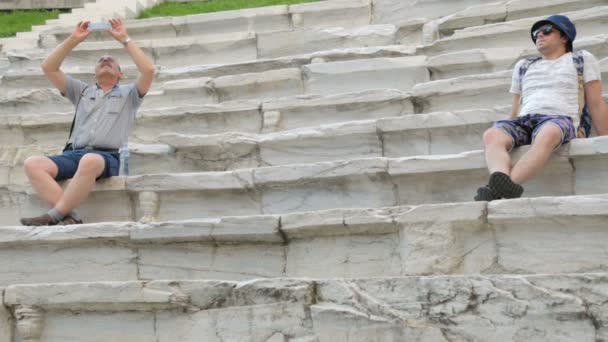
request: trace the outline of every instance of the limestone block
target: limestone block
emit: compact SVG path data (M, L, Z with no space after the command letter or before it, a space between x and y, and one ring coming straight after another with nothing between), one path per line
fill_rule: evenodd
M398 226L395 220L395 216L400 212L410 210L410 207L399 207L395 208L363 209L337 209L309 212L287 214L281 215L281 230L289 240L300 239L312 239L320 237L356 235L384 235L398 232Z
M129 341L138 342L154 342L158 341L155 331L155 314L152 312L97 313L77 314L68 312L62 313L57 313L47 314L44 331L41 337L41 341L57 342L66 341L98 342L107 341L125 342Z
M100 281L107 280L124 281L137 279L137 266L134 260L136 256L135 251L129 248L119 247L108 244L94 246L73 242L67 245L42 245L3 247L0 251L2 258L2 266L4 271L0 277L0 283L3 285L52 282L77 281Z
M489 128L494 121L500 119L505 115L500 110L484 109L472 110L411 115L394 118L389 118L378 120L378 128L382 133L384 152L385 157L393 157L412 156L432 154L454 154L483 148L481 137L486 128Z
M157 57L154 61L158 64L168 67L175 67L188 65L223 63L235 63L257 59L256 38L252 33L234 33L209 36L195 37L186 37L169 40L154 40L152 46Z
M52 244L75 243L91 241L95 240L104 241L110 240L115 241L119 241L128 239L133 228L130 223L116 223L107 223L87 224L76 226L57 226L51 230L45 227L4 227L0 228L2 235L0 239L0 246L5 247L13 247L17 245L34 245L43 243Z
M261 100L291 96L303 93L302 76L300 69L293 68L289 69L282 69L269 71L261 73L256 73L235 75L219 77L214 80L214 86L218 94L218 98L220 102L235 100L252 100L256 99Z
M471 6L482 4L483 0L459 0L455 1L427 0L408 0L404 1L390 0L373 0L373 23L393 23L400 20L418 18L430 18L428 19L438 18L458 11Z
M606 262L602 256L605 254L605 245L600 242L606 233L604 216L606 215L608 198L604 195L592 196L543 198L493 202L488 205L488 221L495 228L498 253L498 266L505 271L511 273L522 273L559 272L574 273L602 269Z
M445 17L439 19L439 24L440 30L443 35L451 35L456 30L472 26L479 26L491 23L504 21L507 14L507 9L509 1L501 1L503 2L498 2L473 6Z
M603 156L608 149L608 139L605 137L597 137L590 139L586 139L574 140L570 145L570 155L576 170L575 179L575 194L593 194L606 193L606 185L597 179L602 179L608 172Z
M262 202L264 213L268 214L318 210L335 208L374 207L390 206L395 204L395 197L392 186L385 175L386 169L386 161L382 159L364 159L350 161L295 165L256 169L254 177L256 186L262 189Z
M510 0L507 4L508 13L507 14L506 20L513 20L533 16L537 16L548 15L554 13L561 13L580 10L593 7L605 5L606 3L601 0L559 0L555 1L543 0L532 3L524 0Z
M131 136L143 141L157 141L158 136L165 133L178 132L182 134L212 134L230 131L257 133L261 130L261 122L260 103L256 101L238 101L225 103L196 106L180 106L172 108L141 110L138 115L137 122Z
M278 229L278 217L274 216L241 216L237 217L224 217L220 219L195 220L171 222L151 223L131 232L131 239L134 241L157 242L174 242L201 241L218 243L252 242L259 242L278 243L283 242Z
M372 26L366 26L350 29L341 28L321 29L299 29L291 31L285 31L259 34L257 37L258 41L258 53L260 58L268 58L309 53L315 51L343 48L361 47L373 45L391 45L396 43L396 28L392 25L374 25Z
M173 24L177 32L178 36L189 36L207 34L207 35L243 32L267 32L285 30L290 30L290 21L288 13L287 6L269 6L259 8L243 9L236 11L226 11L176 17L172 18Z
M207 310L196 313L176 315L169 313L160 313L157 318L159 323L157 332L159 337L157 341L162 342L174 341L178 339L182 341L215 341L246 340L259 342L274 341L286 341L288 335L290 340L310 334L312 329L312 323L305 306L297 303L279 303L263 305L219 310Z
M57 90L45 89L22 90L18 90L8 91L0 96L0 115L15 114L27 115L28 114L40 114L46 112L60 112L73 110L73 105L66 99L61 96Z
M179 244L165 244L161 251L153 246L139 248L138 264L140 276L144 279L216 279L241 280L257 278L283 277L284 261L284 247L277 244L247 244L214 246L213 244L203 244L181 243Z
M476 108L491 108L497 106L502 106L510 104L512 100L512 95L508 93L511 82L512 71L508 70L489 74L466 76L418 84L413 89L418 104L423 107L423 112L426 113L434 112L471 109L471 103L474 103Z
M374 328L374 333L393 338L412 337L416 340L429 341L464 339L495 340L500 339L516 340L520 338L540 341L548 336L552 339L591 341L595 338L595 329L586 317L587 308L582 299L577 296L580 292L587 291L606 281L600 276L587 279L590 285L582 285L583 281L575 278L569 283L565 283L571 279L551 281L551 277L496 276L492 277L423 277L401 278L397 280L377 279L361 281L321 282L318 288L318 302L313 308L313 322L336 322L337 331L345 336L355 335L355 327L363 327L362 336L366 336L366 328ZM474 306L479 314L469 314L470 306ZM415 323L404 327L403 321ZM412 325L416 327L414 331L405 328ZM476 298L487 298L487 301L477 301ZM585 302L589 296L583 294ZM576 312L584 318L577 318ZM599 303L596 298L593 303Z
M493 232L485 223L486 215L486 203L464 203L463 204L425 205L412 208L412 210L398 215L396 220L400 226L400 242L402 266L402 274L465 274L478 273L492 266L496 255Z
M359 235L327 237L320 237L308 239L291 241L287 247L286 268L286 275L290 277L317 277L321 278L334 277L360 277L395 276L401 274L401 260L399 252L399 244L398 233L379 235Z
M291 15L294 28L308 27L309 28L314 27L318 28L327 27L355 27L369 25L371 20L371 0L339 0L333 1L317 3L308 3L293 5L289 5L289 12Z
M512 70L515 63L525 55L525 50L522 48L497 48L493 49L476 49L453 52L428 58L427 66L432 71L433 80L443 79L476 74L492 73L505 70Z
M4 305L0 305L0 339L4 341L13 341L14 337L15 323L13 317L8 309ZM4 303L4 289L2 289L2 303Z
M405 45L413 46L417 46L422 44L426 44L427 36L432 33L428 32L431 27L427 19L421 18L416 19L411 19L398 21L396 24L398 28L397 35L397 43Z
M263 165L278 165L295 164L350 159L382 157L382 147L380 138L376 131L375 121L362 121L352 123L328 125L317 128L292 130L285 132L279 132L260 136L259 142L260 156Z
M168 144L177 150L177 157L179 161L176 169L190 171L223 171L243 168L260 167L258 141L257 136L249 134L237 133L227 133L219 135L211 135L207 136L195 135L188 135L168 133L160 135L159 140ZM188 165L184 169L184 164Z
M165 82L159 91L151 91L147 94L146 98L141 107L143 109L158 108L178 106L192 106L212 104L217 102L217 98L214 91L211 78L196 78L194 79L185 79Z
M514 20L502 23L493 24L469 27L455 32L452 36L442 39L431 45L423 49L424 53L429 54L434 54L445 53L456 50L464 50L481 46L485 48L503 48L508 46L519 47L528 47L533 46L529 35L529 31L534 22L543 19L546 15L538 17L530 17L528 16L524 19ZM577 23L577 30L583 35L588 36L596 34L604 34L599 27L608 10L608 8L602 7L596 7L573 12L566 13L573 21ZM487 39L487 36L492 36L494 39Z
M334 95L325 97L317 96L308 96L291 99L282 99L264 102L262 111L277 111L281 113L280 129L288 129L316 126L323 124L339 123L345 121L362 120L396 116L414 113L412 102L407 93L394 90L372 90L357 93Z
M325 94L355 92L378 88L388 88L408 91L417 83L429 81L429 73L424 65L426 57L422 56L386 59L382 58L340 62L311 64L303 68L307 93L318 93Z

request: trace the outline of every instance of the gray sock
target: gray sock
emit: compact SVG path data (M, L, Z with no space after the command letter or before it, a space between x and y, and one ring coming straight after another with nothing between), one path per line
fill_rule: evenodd
M68 215L74 218L75 220L80 221L81 221L81 219L78 214L74 211L71 211Z
M56 223L64 219L65 215L61 214L57 209L53 208L54 209L49 210L47 214L53 219L55 223Z

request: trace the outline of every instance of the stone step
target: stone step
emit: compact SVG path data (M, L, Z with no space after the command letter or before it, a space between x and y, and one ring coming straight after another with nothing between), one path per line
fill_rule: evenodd
M411 115L373 120L362 120L266 134L240 133L226 133L215 135L189 135L181 133L163 133L147 131L147 144L137 144L141 137L133 134L130 139L131 158L130 169L132 174L172 172L224 171L234 169L352 159L379 157L395 157L448 154L459 153L483 148L482 139L483 132L497 120L505 118L508 108ZM67 116L61 125L53 123L28 129L24 126L20 136L9 127L9 132L4 134L6 145L28 142L38 145L0 147L0 163L11 180L20 179L16 174L22 173L22 163L28 156L58 153L59 141L65 140L69 124ZM164 163L157 163L160 157ZM140 126L141 131L147 129ZM174 124L175 131L179 131Z
M325 96L305 96L268 101L235 101L219 104L199 106L183 106L144 110L140 110L134 130L131 135L131 141L152 143L158 141L158 136L165 133L178 132L185 134L215 134L227 132L261 133L288 130L356 120L364 120L405 115L414 113L411 95L407 93L394 90L373 90L364 92ZM56 114L26 115L0 115L0 144L8 146L37 144L43 146L61 146L66 139L74 112L65 112Z
M303 4L274 6L182 16L172 17L162 17L124 21L131 37L138 40L145 39L172 38L194 36L203 34L207 35L218 34L248 32L262 33L303 28L343 27L350 28L369 25L371 20L371 5L370 0L335 0ZM67 27L58 27L41 31L41 47L53 47L68 37L74 29L71 25ZM93 33L86 41L98 41L110 40L114 39L105 33Z
M464 29L455 31L453 35L436 41L432 44L419 48L419 54L432 55L442 54L450 52L472 49L481 47L486 48L527 47L533 46L530 36L530 28L537 21L545 18L545 16L532 17L500 23L468 27ZM583 37L604 34L605 32L601 29L608 16L608 6L598 6L583 10L566 13L577 26L577 37Z
M159 168L156 154L134 153L132 173L169 172L177 168L181 171L191 172L200 171L222 171L239 168L287 165L351 159L386 157L392 158L410 156L452 154L483 148L482 139L483 132L495 121L504 118L508 109L498 110L477 110L428 114L406 115L394 118L347 122L311 128L266 134L229 133L215 135L187 135L179 133L168 133L158 136L158 141L167 144L172 152L170 156L163 154L163 158L174 160L167 163L167 168Z
M608 5L608 1L604 0L544 0L540 1L514 0L504 1L494 2L477 6L472 6L463 10L438 19L437 22L440 37L450 36L454 31L463 29L473 26L479 26L491 23L505 22L532 17L546 16L558 13L571 12L586 9L597 6Z
M369 60L379 58L395 58L412 56L416 48L400 45L339 49L318 52L291 57L283 57L271 59L256 60L242 63L203 65L196 65L174 68L168 68L161 66L157 66L156 82L152 84L189 78L209 77L213 78L225 76L252 73L258 73L280 69L293 68L301 68L309 64L363 60ZM48 88L50 84L38 66L37 68L12 69L0 75L0 89L33 88ZM89 83L95 82L94 67L90 62L88 67L71 67L63 68L64 72ZM123 82L132 82L138 77L137 69L133 66L128 65L121 68L124 74Z
M141 109L163 108L175 106L204 105L239 100L269 100L307 94L336 94L357 92L373 89L386 89L411 90L414 85L429 80L429 73L424 65L425 56L384 59L361 60L350 62L336 62L325 65L312 64L301 69L297 68L279 69L256 73L232 75L214 78L202 77L163 82L149 91ZM47 112L65 112L73 110L73 104L58 93L57 89L46 88L42 89L28 89L6 90L0 100L0 114L39 114Z
M46 0L42 1L30 0L5 0L0 3L0 10L4 11L9 10L29 10L45 8L46 9L70 9L74 8L83 7L85 3L91 2L95 0Z
M396 25L370 25L353 28L334 27L330 28L306 28L264 33L243 32L198 36L141 40L137 41L138 44L155 64L167 67L181 67L189 65L240 63L254 60L306 54L333 49L360 48L375 46L398 45L405 42L411 45L419 44L421 40L422 22L407 23ZM84 42L71 52L64 62L64 67L89 66L102 55L108 53L114 56L124 65L132 65L131 59L127 54L122 45L115 41ZM51 49L24 49L7 53L13 64L13 68L38 67L45 56L49 53Z
M340 209L279 215L229 217L200 220L153 222L118 222L52 227L0 227L0 254L4 271L0 277L0 286L35 283L150 280L155 279L210 279L243 280L277 277L335 278L340 277L384 277L410 275L449 274L571 273L604 272L606 260L602 236L608 235L603 219L608 213L608 194L589 196L551 197L489 202L477 202L368 209Z
M340 208L371 207L460 202L470 201L478 187L486 183L488 178L483 151L473 151L462 154L397 158L373 158L268 167L219 172L163 173L124 177L115 177L98 182L95 190L81 209L87 222L131 220L151 215L159 220L191 219L234 215L235 211L241 215L279 214ZM596 180L607 177L608 138L600 137L575 141L559 150L539 177L525 185L525 197L579 195L608 193L608 185ZM48 209L22 181L10 178L0 192L0 219L4 225L17 224L19 216L35 216ZM517 150L516 161L526 148Z
M181 341L265 341L324 342L405 341L508 340L595 341L604 339L608 334L606 313L606 286L608 278L604 273L582 274L435 276L343 279L276 279L241 282L191 280L187 281L111 282L17 285L4 289L2 315L18 317L7 327L14 326L16 334L35 338L45 342L72 341L174 341L177 335Z
M285 98L289 101L295 96L310 94L337 94L357 92L372 89L389 89L412 90L418 112L431 113L429 112L469 109L473 102L480 108L509 104L511 100L510 88L512 71L508 70L491 73L462 76L428 82L430 76L424 57L419 56L384 59L375 59L315 64L298 68L279 69L256 73L232 75L213 78L205 77L167 81L156 85L148 94L142 106L142 110L182 106L198 106L240 100L256 100L264 101ZM49 113L67 113L73 111L73 105L56 90L51 88L35 89L23 89L6 90L0 94L0 116L29 115ZM455 58L453 63L445 65L438 61L433 61L435 70L442 70L448 76L459 74L463 69L459 62L461 56ZM469 51L467 56L480 57L470 63L476 65L486 65L484 54L477 51ZM602 61L602 73L608 72L608 59ZM608 76L604 75L604 80L608 80Z

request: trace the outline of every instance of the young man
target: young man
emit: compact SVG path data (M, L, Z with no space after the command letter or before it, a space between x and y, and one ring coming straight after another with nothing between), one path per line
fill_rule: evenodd
M70 148L59 155L46 157L38 156L28 158L25 162L25 171L33 187L42 199L53 208L41 216L21 219L23 225L34 226L83 223L73 211L88 197L97 179L118 175L119 166L118 149L127 140L128 134L134 123L136 113L151 85L155 71L154 65L128 36L126 28L119 19L113 19L107 32L123 45L141 73L135 84L118 85L123 74L116 60L110 56L103 56L97 62L95 69L96 84L90 85L65 75L59 67L70 52L90 35L89 22L80 22L71 35L52 52L41 65L42 69L49 81L76 106L76 119ZM64 190L56 181L74 178Z
M608 134L608 111L602 96L602 89L600 67L595 57L585 50L573 56L573 43L576 36L576 28L569 18L561 15L553 15L534 24L531 30L532 39L543 58L536 60L521 60L514 67L511 90L513 100L510 120L500 120L484 133L485 155L490 175L489 184L479 188L474 200L487 201L520 197L524 190L522 184L534 177L545 165L556 148L577 137L576 128L581 108L579 104L579 76L574 57L582 56L584 60L583 79L585 99L595 131L600 135ZM509 153L513 148L530 144L530 148L516 164L512 165Z

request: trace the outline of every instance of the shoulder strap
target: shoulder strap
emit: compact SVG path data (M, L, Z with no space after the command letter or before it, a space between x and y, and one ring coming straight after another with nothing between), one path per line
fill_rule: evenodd
M75 125L76 117L78 111L78 107L81 100L84 95L85 92L88 88L88 86L85 86L81 92L78 100L75 107L75 111L71 125L70 131L69 133L68 140L66 144L69 144L73 131Z
M591 122L591 118L588 112L585 101L584 74L584 56L582 51L579 50L572 53L573 62L577 71L578 89L578 93L579 115L580 121L579 126L577 129L577 138L585 138L589 136L591 132L592 123Z
M541 57L534 57L532 58L526 58L522 64L520 66L519 71L520 81L524 80L523 79L523 78L531 65L536 62L542 59Z
M518 71L519 75L520 83L523 82L523 79L528 70L532 64L542 59L542 57L533 57L531 58L526 58L522 64L520 66ZM520 105L519 109L521 112L521 105L523 102L523 92L521 97L520 95Z

